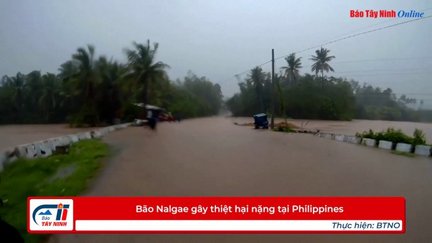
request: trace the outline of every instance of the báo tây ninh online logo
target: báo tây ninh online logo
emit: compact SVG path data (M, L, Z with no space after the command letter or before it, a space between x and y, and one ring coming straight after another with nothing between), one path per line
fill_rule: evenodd
M382 18L423 18L424 16L424 12L413 10L370 10L372 9L364 10L360 10L356 9L356 10L351 9L349 12L349 16L352 18L375 18L373 19Z

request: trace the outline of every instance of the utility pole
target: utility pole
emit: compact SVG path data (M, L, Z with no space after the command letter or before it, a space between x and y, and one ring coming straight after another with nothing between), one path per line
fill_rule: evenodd
M274 49L272 49L272 67L271 80L272 84L271 99L271 123L270 125L271 129L274 129L274 123L275 105L274 88L275 84L274 77Z

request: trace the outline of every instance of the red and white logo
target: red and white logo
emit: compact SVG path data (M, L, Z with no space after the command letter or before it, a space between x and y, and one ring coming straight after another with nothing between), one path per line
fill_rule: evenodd
M73 199L30 199L29 206L29 231L73 231Z

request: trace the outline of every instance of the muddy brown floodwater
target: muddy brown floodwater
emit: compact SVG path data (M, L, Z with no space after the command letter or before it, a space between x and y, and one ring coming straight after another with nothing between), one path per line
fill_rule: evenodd
M341 121L312 120L292 119L287 119L288 122L300 127L311 130L318 129L324 132L338 133L348 135L354 135L358 132L368 131L370 128L374 131L381 131L385 130L389 128L401 129L404 133L411 136L416 128L421 129L425 134L428 143L432 145L432 123L409 122L393 121L371 120L363 120ZM239 118L229 118L234 122L242 123L247 122L254 122L249 118L241 117ZM278 119L275 121L279 122L283 121L283 119Z
M323 139L309 134L289 134L253 129L249 127L233 125L233 118L216 117L210 118L185 120L179 123L161 123L156 132L142 127L132 127L109 134L103 139L114 149L114 155L107 163L86 195L109 196L299 196L402 196L406 198L407 206L407 233L402 235L300 235L261 235L229 234L209 235L205 234L191 235L60 235L52 236L50 242L245 242L431 242L430 218L432 219L432 158L402 156L378 149Z
M76 133L83 131L91 130L91 128L71 128L66 124L58 124L52 125L0 125L0 152L8 148L18 145L28 143L59 136Z

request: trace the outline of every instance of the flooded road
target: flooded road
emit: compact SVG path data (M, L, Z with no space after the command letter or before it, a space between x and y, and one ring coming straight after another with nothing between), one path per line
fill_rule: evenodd
M103 139L114 149L114 155L107 163L86 195L109 196L354 196L405 196L407 201L407 233L403 235L224 235L59 235L51 237L51 242L243 242L428 242L432 239L432 232L429 227L432 216L432 159L420 157L413 158L392 154L387 151L323 139L309 134L290 134L259 130L255 130L250 127L233 125L233 119L220 117L186 120L179 123L161 123L156 132L142 127L132 127L109 134Z
M401 122L397 121L354 120L352 121L335 121L313 120L288 119L289 122L303 128L313 130L318 129L324 132L338 133L348 135L355 135L355 133L370 130L379 131L384 130L390 127L403 130L406 134L411 135L416 128L421 129L425 134L428 143L432 144L432 123ZM90 130L93 128L71 128L66 124L49 124L45 125L0 125L0 151L20 144L29 143L49 138ZM240 123L252 122L254 121L250 118L239 117L241 118L225 118L233 123L235 122ZM277 119L276 122L283 121L283 119Z
M400 129L405 133L411 137L416 128L422 130L425 134L428 143L432 145L432 123L409 122L395 121L369 120L336 121L320 120L287 119L288 122L300 127L307 129L313 130L318 129L323 132L336 133L347 135L354 135L358 132L369 131L367 130L371 129L376 132L385 130L388 128ZM249 122L254 122L249 118L229 118L234 122L240 123ZM277 123L283 121L283 119L276 119Z

